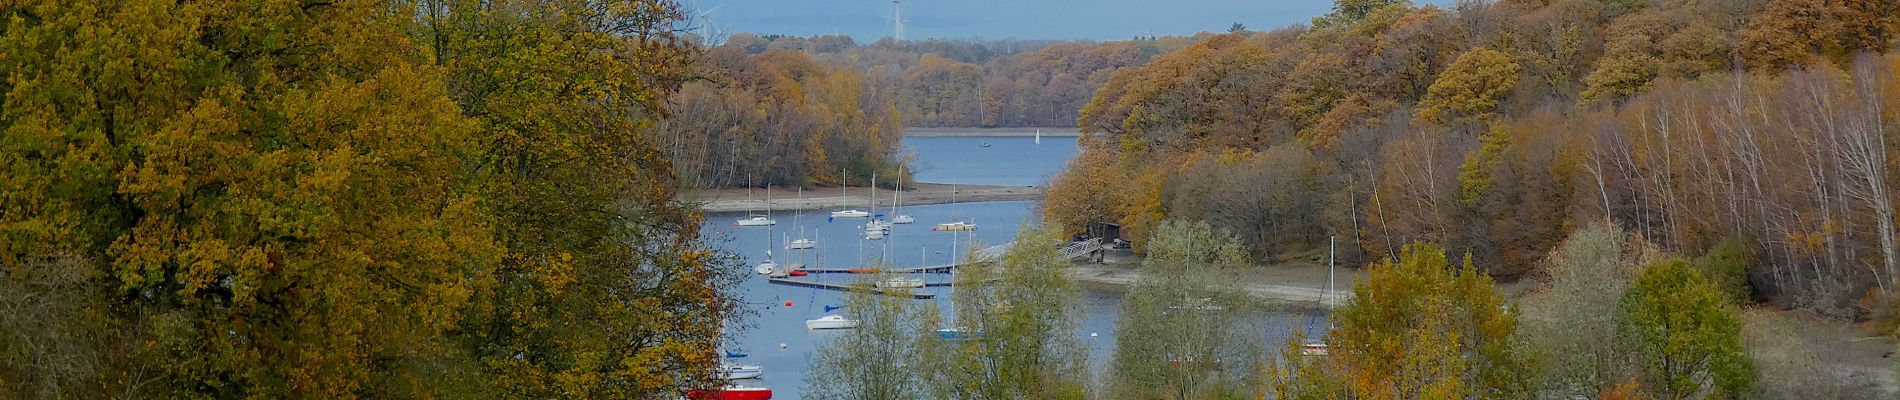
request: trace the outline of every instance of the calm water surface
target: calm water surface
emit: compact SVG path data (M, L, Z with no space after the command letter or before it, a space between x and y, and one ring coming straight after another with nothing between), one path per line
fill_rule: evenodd
M936 183L1014 185L1043 185L1065 167L1066 163L1076 155L1078 137L1054 137L1044 136L1039 145L1033 137L906 137L902 145L916 156L911 165L918 181Z
M800 263L819 268L843 268L874 265L901 267L946 264L973 244L984 246L1010 242L1022 224L1035 224L1035 202L1022 201L906 206L900 212L916 217L917 224L896 225L885 241L862 240L864 219L827 219L829 210L775 213L777 227L736 227L731 224L743 214L709 214L702 231L720 247L744 258L749 276L737 289L752 313L741 328L729 329L728 350L749 355L734 362L764 366L764 378L740 383L774 388L774 400L800 400L807 384L805 372L818 347L845 331L807 331L803 321L827 315L823 307L841 305L846 293L773 284L749 270L770 253L779 264ZM964 137L906 137L905 146L917 150L918 179L923 182L1019 185L1040 185L1075 155L1075 138L1044 138L1039 147L1029 138ZM1122 293L1116 289L1086 288L1082 296L1084 318L1077 336L1092 348L1090 363L1099 371L1110 358ZM979 225L978 231L957 233L930 231L934 224L966 219ZM793 251L784 249L787 241L803 236L818 241L818 249ZM814 274L800 279L846 284L857 277L840 274ZM947 314L953 311L949 304L950 288L929 288L924 291L938 295L937 306ZM1321 321L1294 314L1273 313L1264 317L1306 321L1307 329L1314 332ZM929 282L951 280L948 274L920 275ZM1284 336L1284 329L1276 324L1266 335L1276 339ZM833 311L849 315L849 310Z

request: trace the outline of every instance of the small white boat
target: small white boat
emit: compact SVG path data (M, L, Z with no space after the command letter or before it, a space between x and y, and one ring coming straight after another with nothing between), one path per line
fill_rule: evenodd
M776 224L776 221L766 216L760 215L753 215L751 217L735 221L734 226L771 226Z
M1300 351L1303 356L1326 356L1329 352L1329 345L1323 341L1311 340L1307 340L1302 343Z
M842 316L834 314L815 319L809 320L805 322L808 329L814 330L825 329L850 329L855 328L859 325L859 321L846 318Z
M766 253L766 260L759 263L755 268L755 272L761 275L770 275L777 269L777 265L772 260L771 252L768 250Z
M729 380L758 378L762 376L764 367L755 365L729 364L720 366L720 372L724 378Z
M867 232L874 231L889 231L892 226L891 222L880 220L873 220L866 224L865 227Z
M920 288L925 287L925 281L917 278L908 278L895 277L873 283L876 288Z
M870 212L852 209L850 210L846 210L834 211L830 213L831 217L838 218L866 218L870 216Z
M816 245L814 240L805 238L797 239L790 242L787 247L788 249L797 250L813 249Z
M948 232L963 231L972 231L976 230L977 226L971 223L958 221L960 222L942 223L933 228L933 231L944 231Z
M881 240L885 238L886 234L883 230L870 230L866 232L866 240Z
M915 222L915 218L911 216L907 215L898 215L893 217L890 222L894 224L911 224Z

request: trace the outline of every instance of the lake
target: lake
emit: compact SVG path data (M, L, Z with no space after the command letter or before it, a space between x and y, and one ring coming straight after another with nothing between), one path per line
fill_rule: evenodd
M846 331L807 331L803 321L827 315L823 307L841 305L845 292L770 284L765 277L749 272L769 252L779 264L802 263L812 267L837 268L877 265L904 267L945 264L973 244L984 246L1009 242L1022 225L1035 223L1037 202L1022 201L905 206L900 212L915 217L917 224L895 225L885 241L862 240L864 219L828 219L828 210L801 213L776 212L777 227L734 227L733 222L745 215L736 213L709 214L702 231L718 247L744 258L749 276L736 290L752 313L744 323L746 327L732 330L726 349L749 355L734 362L764 366L763 379L740 381L746 385L771 387L778 400L800 400L806 387L805 370L816 350L830 339ZM934 183L1040 185L1075 155L1075 137L1044 137L1039 147L1029 137L906 137L904 146L917 151L917 162L930 164L917 168L918 181ZM1085 286L1082 302L1083 316L1077 336L1091 347L1090 362L1098 372L1109 359L1122 294L1118 289ZM934 224L964 219L980 226L977 231L956 233L930 231ZM933 293L939 309L950 313L950 288L926 288L925 293ZM817 250L785 250L785 242L802 236L818 241ZM829 283L848 283L857 277L840 274L815 274L800 278ZM1314 333L1321 322L1295 314L1270 313L1261 317L1306 320L1306 330ZM1281 324L1264 334L1277 340L1286 334ZM949 274L920 275L929 282L950 280Z

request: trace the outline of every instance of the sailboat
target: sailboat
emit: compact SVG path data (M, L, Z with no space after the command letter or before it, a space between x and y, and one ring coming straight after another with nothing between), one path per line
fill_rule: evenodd
M767 250L766 255L766 259L758 264L754 271L761 275L770 275L777 269L777 265L772 261L772 254L770 250Z
M1038 145L1040 144L1040 129L1036 129L1034 143Z
M881 214L865 224L867 239L874 240L878 240L882 239L891 227L891 223L882 219ZM871 194L869 202L871 211L876 209L875 199L876 185L876 176L874 171L871 181Z
M734 226L771 226L777 223L769 216L771 209L771 187L768 183L766 190L766 215L753 214L748 218L735 221Z
M869 212L853 209L834 211L830 213L831 217L836 218L865 218L870 216ZM840 177L841 198L846 196L846 189L848 186L843 182L844 171L841 170ZM875 189L873 187L873 194Z
M977 227L976 224L963 220L958 220L953 222L941 223L932 228L932 231L947 232L974 231ZM953 199L952 203L956 203L955 198L958 192L953 184Z
M801 250L812 249L816 247L816 242L812 239L805 237L805 231L802 226L802 208L800 212L795 213L795 228L799 230L800 234L799 238L788 242L787 249L792 250ZM798 197L802 204L802 186L798 192Z
M890 222L894 224L910 224L915 222L915 218L911 216L902 214L900 213L901 207L901 194L902 190L900 186L895 192L894 198L895 198L891 212L894 216L891 218Z

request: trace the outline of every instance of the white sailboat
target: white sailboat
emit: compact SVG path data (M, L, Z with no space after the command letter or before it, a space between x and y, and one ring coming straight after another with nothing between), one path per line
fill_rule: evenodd
M870 216L870 212L854 209L834 211L830 213L831 217L836 218L865 218ZM839 180L841 191L841 198L848 196L846 190L848 187L843 180L844 174L842 170L839 176ZM873 194L875 189L873 187Z
M894 224L910 224L915 222L915 218L911 216L902 214L900 213L901 207L901 187L896 190L894 204L891 212L893 215L890 222Z
M720 373L722 377L729 380L746 379L752 379L761 377L763 373L763 367L755 365L733 364L725 364L720 367Z
M973 231L977 229L977 225L966 220L954 220L953 222L941 223L932 228L932 231L945 232L950 232ZM955 196L957 196L957 190L953 184L953 199L952 204L956 203Z
M833 314L815 319L807 320L806 323L807 328L812 330L827 329L850 329L858 327L860 321L846 318L840 315Z
M756 214L751 215L747 218L735 221L734 226L771 226L776 224L776 221L769 216L771 211L771 187L768 183L766 191L766 214L762 215Z
M805 231L802 226L802 207L795 215L795 228L801 233L799 238L788 242L786 248L790 250L801 250L814 249L817 243L812 239L806 237ZM798 192L798 198L802 204L802 186Z
M766 255L766 259L758 264L755 268L755 272L761 275L770 275L777 269L777 265L772 261L772 254L770 250L767 250Z

